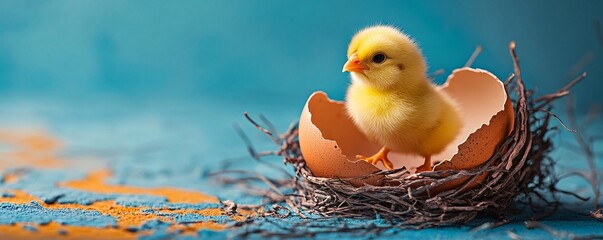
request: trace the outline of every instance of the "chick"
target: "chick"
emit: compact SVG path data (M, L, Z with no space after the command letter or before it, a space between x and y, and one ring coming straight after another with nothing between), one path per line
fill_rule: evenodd
M382 149L372 156L368 157L360 155L355 156L373 164L381 161L386 168L393 169L393 165L387 157L389 151L413 154L418 154L425 158L424 164L417 168L417 172L431 170L431 156L444 150L447 145L455 139L461 128L462 124L455 104L444 92L440 91L431 82L426 75L426 63L419 48L409 37L396 28L388 26L373 26L360 31L353 37L347 52L348 60L343 67L343 72L350 72L352 82L347 91L346 100L346 106L348 113L359 128L368 138L382 145Z

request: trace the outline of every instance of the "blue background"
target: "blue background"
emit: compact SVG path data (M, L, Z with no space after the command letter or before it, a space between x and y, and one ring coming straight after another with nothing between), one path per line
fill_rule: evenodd
M281 129L297 119L306 99L313 91L323 90L336 99L343 99L348 83L348 74L341 73L348 42L356 31L372 24L391 24L401 28L418 42L426 57L431 71L443 69L448 73L463 65L478 44L484 48L473 66L489 70L504 80L513 71L507 43L516 39L525 82L542 94L557 90L583 71L589 72L588 78L573 89L579 112L584 113L590 106L602 103L603 77L603 39L597 39L594 20L603 21L603 1L382 1L374 3L363 1L83 1L0 1L0 123L4 128L27 129L44 129L58 136L70 146L63 154L67 156L95 156L101 159L91 165L109 166L115 174L111 182L144 186L172 186L202 191L224 198L236 196L236 190L226 190L209 183L206 173L226 167L267 171L247 158L244 146L232 129L232 123L240 123L260 149L268 149L272 145L243 120L242 113L248 111L255 115L263 113ZM586 164L575 154L562 149L554 155L564 170L585 168ZM571 230L584 225L586 233L594 231L599 224L580 217L577 221L550 223ZM566 183L566 187L588 195L586 183L578 180ZM426 231L444 238L448 232L435 229ZM566 135L554 138L559 142L573 140ZM456 229L455 234L465 234L468 229ZM435 79L439 83L445 82L445 75ZM498 230L497 236L505 236L505 230ZM244 201L245 197L237 196L235 200Z
M348 42L357 30L372 24L384 23L398 26L416 39L424 51L432 71L442 68L449 71L464 64L476 45L482 45L484 50L474 66L487 69L505 79L512 70L507 48L510 40L517 40L526 80L543 92L556 90L579 72L571 67L585 59L591 59L584 69L590 73L589 80L575 89L582 105L601 100L596 90L602 89L603 66L603 43L597 42L593 20L601 20L603 1L466 1L382 1L375 3L360 1L311 1L293 2L271 1L180 1L2 1L0 9L0 87L3 96L54 97L63 99L82 98L107 95L124 100L160 98L203 104L235 103L242 104L241 109L251 110L247 103L273 103L275 98L292 107L300 104L314 90L322 90L342 99L347 83L347 75L340 72Z

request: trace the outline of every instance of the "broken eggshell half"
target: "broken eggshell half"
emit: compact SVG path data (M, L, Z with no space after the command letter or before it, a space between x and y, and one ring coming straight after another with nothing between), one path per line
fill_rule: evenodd
M470 169L479 166L489 159L494 153L497 148L514 128L514 113L512 104L502 82L492 74L485 70L468 68L462 68L453 71L445 84L437 88L450 96L457 104L463 123L463 127L455 140L442 152L432 156L433 170ZM381 163L374 165L355 158L356 154L370 156L377 152L382 146L376 143L370 142L356 126L348 115L346 111L344 102L330 100L324 92L319 91L312 94L305 105L299 121L299 138L302 154L313 175L317 177L338 178L354 178L368 175L385 168ZM395 168L405 167L413 173L415 168L423 164L423 158L419 156L390 152L388 156ZM358 186L365 184L379 185L380 175L368 178L349 180L353 185ZM444 188L449 189L463 183L467 179L460 180L446 184ZM484 174L467 186L468 189L476 185L485 178Z

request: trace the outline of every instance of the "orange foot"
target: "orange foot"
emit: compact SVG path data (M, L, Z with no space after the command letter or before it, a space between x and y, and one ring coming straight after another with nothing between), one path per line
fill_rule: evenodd
M374 165L379 162L382 162L385 167L389 170L393 170L393 165L387 157L387 155L390 150L385 147L383 147L380 151L373 155L374 156L367 157L363 155L357 155L356 158L359 159L363 160L370 163Z
M431 160L431 156L426 156L425 159L424 164L418 167L416 171L416 173L418 173L426 171L432 171Z

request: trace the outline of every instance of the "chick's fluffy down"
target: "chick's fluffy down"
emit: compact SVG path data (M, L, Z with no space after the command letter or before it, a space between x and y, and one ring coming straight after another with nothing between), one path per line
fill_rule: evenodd
M443 151L448 144L453 141L460 131L461 121L454 103L446 94L433 85L426 75L426 64L421 52L412 39L397 29L389 26L375 26L360 31L352 40L348 49L348 62L344 67L349 66L352 82L346 95L346 105L349 114L359 128L367 137L393 151L416 154L428 157ZM380 54L386 55L385 61L375 61L374 56Z

